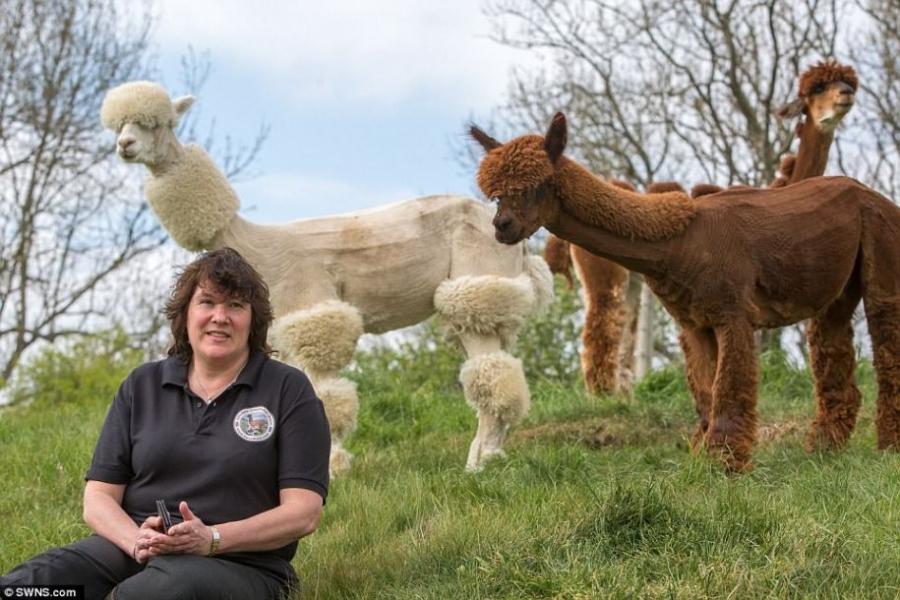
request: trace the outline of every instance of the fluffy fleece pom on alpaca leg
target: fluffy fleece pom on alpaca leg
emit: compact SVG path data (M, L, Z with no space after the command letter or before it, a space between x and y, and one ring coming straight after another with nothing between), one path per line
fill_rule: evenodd
M479 417L478 430L470 448L466 468L471 471L478 470L491 458L504 456L502 445L505 440L509 427L527 414L530 404L530 396L521 361L502 351L475 356L466 361L459 374L466 400L477 412Z
M435 307L449 331L457 336L472 334L483 336L499 336L505 348L511 346L519 329L527 316L533 311L537 303L531 277L525 273L515 278L486 275L478 276L462 276L445 281L437 288L434 299Z
M355 429L358 411L358 399L355 383L337 377L337 373L349 363L355 350L358 339L363 332L363 322L358 310L351 305L337 300L331 300L316 305L311 308L287 314L276 321L272 333L273 346L283 355L283 359L300 367L310 376L317 394L323 402L331 431L332 445L330 464L331 473L336 476L349 470L352 456L343 447L343 440Z
M277 319L272 329L272 342L274 347L283 354L286 360L299 365L314 379L332 376L349 363L354 353L358 339L363 334L363 322L359 311L350 304L337 300L329 300L315 305L310 308L293 312Z

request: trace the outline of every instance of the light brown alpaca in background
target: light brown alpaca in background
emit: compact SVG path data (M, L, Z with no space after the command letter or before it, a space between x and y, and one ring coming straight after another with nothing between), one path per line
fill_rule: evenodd
M686 368L700 422L692 442L721 459L729 470L748 470L756 429L757 358L753 333L756 329L783 326L813 317L819 320L820 335L810 339L816 353L832 363L826 385L842 391L849 386L846 354L841 350L854 309L864 299L879 387L876 422L879 448L900 449L900 253L900 210L889 199L847 177L812 178L784 188L727 190L695 202L680 193L644 195L616 188L562 155L568 134L565 117L558 112L545 136L529 135L501 144L473 125L470 133L487 151L478 171L478 185L486 196L499 202L494 224L498 241L515 244L544 226L554 234L641 274L682 329L688 357ZM858 399L840 392L817 404L817 415L807 439L818 448L843 448L856 423ZM822 373L813 370L820 390Z
M635 332L637 328L642 280L638 274L631 273L612 262L550 234L544 249L544 258L553 273L564 275L571 290L573 284L572 267L582 285L585 308L585 322L582 334L581 368L586 388L591 393L606 393L631 389L635 348ZM683 187L676 182L653 182L647 189L647 193L684 192ZM637 191L629 182L612 179L611 184L626 190Z
M550 234L544 252L544 258L552 272L564 275L571 290L573 286L572 272L573 268L581 284L584 303L585 319L582 335L581 368L586 389L591 393L609 393L625 387L620 376L620 343L623 337L623 324L633 322L629 314L627 320L623 311L625 288L628 278L628 270ZM613 180L612 184L627 189L636 190L629 182Z
M831 60L821 62L809 68L800 75L798 86L798 97L777 109L776 114L783 119L802 117L795 130L800 140L797 155L784 155L779 166L780 174L769 187L781 187L809 178L823 175L826 168L830 149L833 142L835 129L852 108L858 84L858 78L853 68ZM698 184L690 191L693 198L722 191L722 187L712 184Z
M836 128L852 108L858 86L858 78L855 69L832 60L818 63L804 72L799 79L798 98L780 108L777 113L781 118L803 117L795 129L800 140L798 151L795 157L788 155L781 160L780 170L783 175L772 182L771 187L779 187L824 174Z

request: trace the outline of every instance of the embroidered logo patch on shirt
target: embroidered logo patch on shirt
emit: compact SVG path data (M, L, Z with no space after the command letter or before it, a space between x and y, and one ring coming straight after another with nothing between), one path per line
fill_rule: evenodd
M244 440L254 442L259 442L270 438L274 431L275 427L275 421L273 416L269 410L262 406L258 406L241 410L237 413L233 424L235 432Z

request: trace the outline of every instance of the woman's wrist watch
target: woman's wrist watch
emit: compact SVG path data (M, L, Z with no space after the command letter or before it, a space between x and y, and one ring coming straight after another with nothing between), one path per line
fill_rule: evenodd
M212 556L218 553L221 538L220 534L218 530L215 526L210 526L211 534L211 540L209 549L208 556Z

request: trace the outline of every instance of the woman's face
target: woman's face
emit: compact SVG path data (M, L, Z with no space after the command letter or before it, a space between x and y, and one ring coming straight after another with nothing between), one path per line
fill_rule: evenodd
M208 282L204 281L196 287L189 304L187 315L187 333L193 351L194 359L208 363L227 363L241 361L249 351L248 343L251 325L252 310L250 304L239 299L225 295Z

